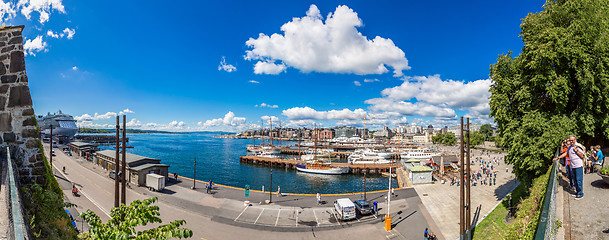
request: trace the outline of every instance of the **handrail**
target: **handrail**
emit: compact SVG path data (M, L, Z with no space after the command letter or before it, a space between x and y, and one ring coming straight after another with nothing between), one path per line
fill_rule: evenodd
M10 212L12 217L12 231L15 239L28 239L27 229L25 223L21 210L22 210L21 201L19 197L19 192L16 181L16 177L14 173L13 166L13 160L11 159L9 147L7 145L7 172L9 183L8 185L10 193L10 204L11 208Z
M554 239L556 237L553 231L555 227L556 209L556 195L558 190L557 187L557 179L556 174L558 170L558 160L552 163L552 168L550 176L548 180L548 185L546 189L546 194L544 200L542 211L540 215L539 221L535 237L535 240ZM560 147L555 154L557 158L560 152Z

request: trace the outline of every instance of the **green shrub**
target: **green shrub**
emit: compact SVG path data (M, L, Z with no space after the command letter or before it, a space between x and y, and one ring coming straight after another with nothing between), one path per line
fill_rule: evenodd
M600 174L604 175L608 175L609 177L609 165L607 166L606 166L600 170Z

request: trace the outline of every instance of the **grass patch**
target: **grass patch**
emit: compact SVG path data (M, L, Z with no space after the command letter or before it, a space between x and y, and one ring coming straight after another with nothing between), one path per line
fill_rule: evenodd
M522 183L510 193L513 209L514 217L508 224L504 221L509 211L510 202L510 198L506 197L484 220L477 225L473 232L473 239L479 240L502 239L533 239L537 228L549 177L551 172L551 168L544 174L534 179L532 184L529 188Z

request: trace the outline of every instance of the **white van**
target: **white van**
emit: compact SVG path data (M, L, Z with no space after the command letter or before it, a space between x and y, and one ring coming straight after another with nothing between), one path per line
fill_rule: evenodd
M356 216L355 206L352 201L348 198L341 198L343 199L338 199L334 201L334 206L340 220L345 220L354 219Z

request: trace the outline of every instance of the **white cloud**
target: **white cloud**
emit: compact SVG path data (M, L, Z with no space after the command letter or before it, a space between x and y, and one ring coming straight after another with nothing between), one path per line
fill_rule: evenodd
M72 69L72 70L77 71L78 69L78 67L77 66L73 66Z
M222 59L219 66L218 65L218 70L221 71L232 72L237 70L238 69L234 66L226 63L225 57L222 57Z
M255 105L255 107L263 107L274 108L278 108L278 105L274 105L263 103L259 104L261 105Z
M338 120L354 118L361 118L367 114L363 109L356 109L352 111L346 108L341 110L318 111L309 107L296 107L281 111L282 115L286 116L289 120L303 120L307 119L324 120Z
M269 122L267 121L272 120L274 122L278 122L279 120L279 118L275 116L270 116L264 115L266 116L262 116L261 119L266 122Z
M365 103L373 105L369 109L380 111L392 111L401 113L407 115L412 115L442 117L455 117L455 109L469 111L470 114L480 115L488 115L490 112L489 103L491 79L486 79L469 82L450 80L442 80L439 75L433 75L431 76L425 76L405 77L404 82L400 85L392 88L388 88L381 91L382 97L366 100Z
M376 79L364 79L364 82L367 83L375 82L379 82L381 80L379 80L375 78Z
M24 47L24 51L25 55L30 55L35 56L36 53L42 51L47 51L46 46L47 48L47 43L43 41L42 37L43 36L39 35L37 37L32 40L33 39L27 39L23 47Z
M218 127L237 127L244 124L246 120L246 118L242 117L235 117L235 114L231 111L230 111L222 118L220 118L208 120L201 124L198 124L205 128Z
M170 128L171 127L179 129L183 128L185 124L185 122L181 121L179 121L179 122L175 120L169 123Z
M106 124L94 123L91 121L79 121L78 123L77 121L77 126L80 127L90 128L103 129L113 128L114 126L115 125Z
M128 122L126 123L127 127L132 128L138 128L142 127L142 123L134 118L133 118Z
M47 32L47 36L49 36L55 38L59 38L60 36L56 33L51 30L48 30Z
M31 17L31 13L35 11L40 14L39 22L42 23L47 22L53 9L61 13L65 13L65 10L61 0L20 0L17 4L18 7L21 7L21 13L29 20Z
M329 13L325 21L316 5L311 5L305 17L292 19L281 27L282 34L275 33L270 36L260 33L257 39L251 38L245 44L252 49L246 51L245 60L258 60L254 68L255 73L276 74L283 72L289 66L304 72L343 73L351 73L360 75L373 74L382 74L389 71L387 67L393 68L394 76L403 76L402 71L410 69L408 62L403 51L394 44L392 40L377 36L373 39L369 39L358 31L357 27L362 27L363 23L358 14L348 7L343 5L336 8L335 12Z
M255 80L250 80L247 82L251 83L258 84L261 83Z
M135 113L135 112L127 108L127 109L122 110L124 111L120 111L118 115L124 115L128 113L132 113L131 114Z
M276 75L280 73L285 71L287 67L283 64L276 64L272 62L268 61L259 61L255 64L254 69L254 73L257 74L265 74Z
M16 16L16 12L12 3L10 2L8 2L0 1L0 22L4 22L13 18Z
M63 31L64 35L65 33L68 39L72 39L75 34L75 29L73 29L65 28Z
M359 81L355 81L353 82L355 86L361 86L361 83Z

